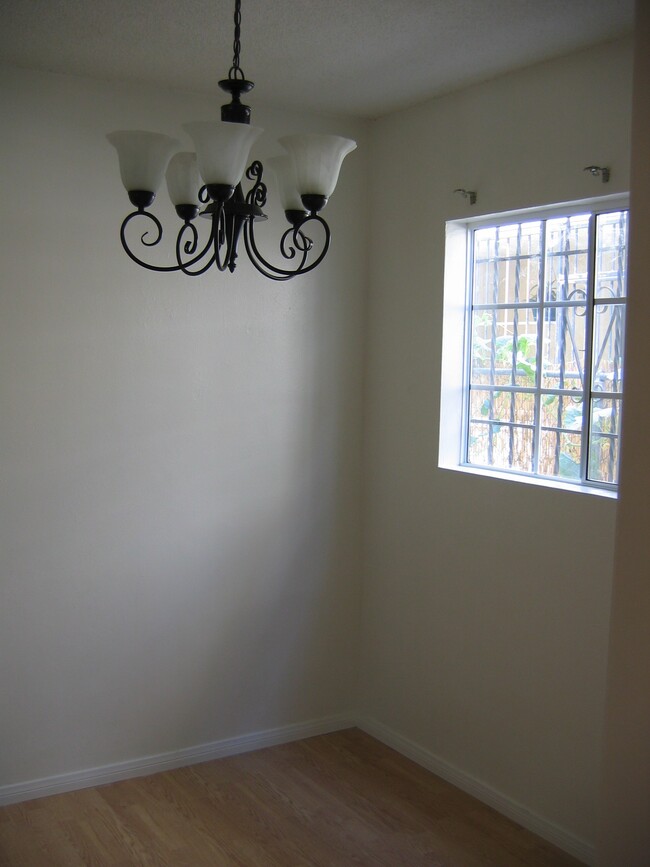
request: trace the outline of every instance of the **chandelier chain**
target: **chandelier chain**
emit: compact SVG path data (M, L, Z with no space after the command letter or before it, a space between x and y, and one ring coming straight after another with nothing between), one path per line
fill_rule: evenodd
M233 59L233 63L228 74L228 79L234 79L239 78L243 80L245 77L243 72L240 67L241 35L241 0L235 0L234 25Z

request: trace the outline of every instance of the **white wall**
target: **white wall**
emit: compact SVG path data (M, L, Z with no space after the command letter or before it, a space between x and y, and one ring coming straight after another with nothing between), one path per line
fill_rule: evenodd
M371 276L365 416L365 565L362 685L364 714L584 843L587 851L595 837L616 501L437 469L445 220L628 190L632 47L628 39L513 74L380 120L373 128L371 164ZM613 177L607 187L582 170L589 163L610 166ZM478 204L472 208L452 192L457 186L478 191Z
M204 97L4 68L1 89L0 376L2 391L0 562L0 783L11 784L349 711L355 686L359 606L360 389L366 237L358 214L366 197L364 127L347 121L255 110L255 122L269 130L254 155L279 151L279 133L319 128L359 137L361 147L343 165L340 187L326 211L334 231L330 257L314 275L286 284L270 284L243 261L235 279L216 274L197 279L152 275L128 261L119 244L118 226L130 207L120 183L115 153L103 136L115 128L145 128L181 134L180 122L218 116L218 102Z
M0 785L63 773L349 710L356 696L361 554L364 558L362 712L590 845L596 836L595 806L601 745L615 510L614 501L458 474L437 469L444 223L448 219L627 190L632 46L625 41L516 73L381 120L367 140L363 126L339 119L307 118L255 108L255 120L275 137L286 129L333 129L358 137L363 146L344 163L341 186L327 209L335 234L327 264L302 282L269 285L242 261L237 277L160 278L136 269L121 252L116 230L128 207L105 131L138 126L172 132L186 119L214 116L216 108L206 97L7 69L1 75L0 383L2 387L0 525ZM626 733L626 689L610 697L610 769ZM369 247L358 214L366 211L365 160L372 144L372 237ZM359 549L361 408L364 414L364 546ZM592 162L612 167L607 188L581 170ZM451 192L458 185L479 191L474 209ZM372 256L370 296L365 310L366 249ZM367 320L366 391L362 402L362 354ZM614 848L624 825L617 816L607 841ZM610 805L624 784L610 778ZM648 554L637 546L624 569ZM263 157L275 147L262 141L255 154ZM405 146L409 157L398 167L394 158ZM624 607L615 634L625 635ZM640 490L627 502L648 504Z
M625 368L625 401L620 502L617 519L608 680L603 783L600 816L598 860L599 867L647 867L650 860L650 536L650 452L648 448L648 431L650 427L650 404L648 400L648 325L650 321L650 251L648 245L650 229L650 162L650 116L648 112L648 95L650 91L650 4L638 2L636 19L632 143L631 208L629 274L629 306Z

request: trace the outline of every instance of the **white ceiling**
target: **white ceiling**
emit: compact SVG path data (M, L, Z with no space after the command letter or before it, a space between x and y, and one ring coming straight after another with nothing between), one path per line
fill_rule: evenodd
M510 70L621 36L632 31L634 0L242 0L242 69L257 86L249 100L302 109L374 117ZM233 0L39 0L0 0L0 59L11 64L120 80L137 80L177 88L220 93L215 82L226 75L232 60Z

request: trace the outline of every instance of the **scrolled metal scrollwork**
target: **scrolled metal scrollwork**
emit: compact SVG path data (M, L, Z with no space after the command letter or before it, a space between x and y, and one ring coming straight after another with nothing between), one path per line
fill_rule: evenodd
M177 237L177 258L181 265L180 249L183 239L184 234L188 231L191 235L191 238L184 243L183 252L186 256L193 256L196 252L199 236L198 232L194 223L188 222L183 225L180 230Z
M160 272L171 272L180 270L178 266L160 266L151 264L139 258L130 248L126 239L126 230L131 221L138 217L144 217L151 221L157 230L157 234L152 241L146 240L150 230L148 229L141 235L140 240L141 244L146 247L153 247L158 245L162 239L163 235L163 230L162 225L155 215L145 210L139 209L127 215L122 223L120 231L120 237L122 245L125 251L130 258L139 265L149 270Z
M193 223L185 223L181 228L178 233L176 244L176 256L178 265L178 269L188 276L198 276L208 270L214 262L214 255L210 256L206 263L200 268L196 270L190 270L192 265L202 261L213 246L214 227L212 228L208 239L201 251L197 255L196 251L198 246L199 236L198 231ZM192 238L183 244L183 236L189 231ZM188 260L184 259L182 254L192 257Z
M269 262L260 251L256 242L254 224L256 219L265 219L262 209L267 202L267 188L263 180L263 167L261 162L255 160L247 169L246 178L254 183L245 196L239 184L233 197L224 203L211 200L205 185L199 192L199 203L207 206L202 215L209 218L210 231L206 241L202 244L199 231L191 218L184 219L178 231L175 244L176 264L166 266L147 262L132 250L127 240L127 229L136 218L142 217L149 221L148 227L138 238L144 248L158 247L163 237L163 226L154 214L144 208L139 208L126 216L120 230L121 243L128 256L140 266L152 271L172 273L180 271L188 276L201 276L213 265L220 271L235 271L239 238L243 234L246 251L253 266L266 277L274 280L285 281L313 270L322 262L329 249L331 235L328 224L318 213L296 212L286 212L292 223L281 236L279 246L281 256L288 263L286 268ZM318 254L309 262L310 257L315 247L314 240L304 230L319 227L322 235L322 245Z
M299 227L291 227L286 230L281 239L280 244L280 250L285 259L293 259L298 251L306 257L313 247L313 241L301 231ZM291 240L291 246L289 246L289 240Z
M263 164L259 161L254 161L246 171L246 176L248 180L254 181L254 185L249 191L246 196L246 203L262 209L266 205L267 199L267 188L265 184L262 180L263 174Z
M246 223L244 229L244 239L247 252L250 259L255 268L267 278L279 281L284 281L296 276L305 274L316 268L323 260L328 251L331 237L331 233L328 225L324 219L317 214L310 214L298 224L289 228L283 235L280 244L280 251L286 260L297 260L293 268L282 268L271 263L262 255L256 243L254 225L252 221ZM314 246L313 241L302 231L308 222L322 226L324 236L323 244L320 254L310 263L306 265L308 257Z
M144 217L152 223L157 233L150 238L151 228L147 229L140 237L140 243L147 248L155 247L160 243L163 237L163 227L157 217L149 211L137 210L128 215L123 221L120 232L120 237L123 248L129 257L140 266L155 272L171 273L180 271L190 276L197 276L205 272L213 263L215 257L211 256L207 263L199 269L191 271L191 267L202 261L213 247L215 234L214 221L208 238L201 250L197 252L199 245L199 234L195 225L188 221L183 223L178 232L175 246L176 264L167 266L154 264L143 259L134 252L129 245L126 235L129 224L137 217ZM217 221L221 218L215 217Z
M587 294L584 289L577 287L567 294L567 301L587 301ZM586 306L574 307L575 316L580 317L586 317L587 311Z

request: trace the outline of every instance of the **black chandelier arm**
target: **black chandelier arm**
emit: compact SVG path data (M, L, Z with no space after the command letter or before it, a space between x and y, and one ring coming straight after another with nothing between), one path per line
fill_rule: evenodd
M256 269L265 277L278 281L286 281L299 274L307 258L307 251L303 250L302 256L299 262L293 270L289 270L280 268L267 261L259 250L256 244L254 232L254 225L252 221L247 221L244 230L244 240L247 253L249 259ZM281 249L286 258L291 258L295 256L295 250L292 250L288 257L282 249L287 232L292 234L295 229L291 228L282 236Z
M220 272L227 270L231 245L228 237L223 203L220 203L212 213L210 234L203 248L198 254L194 255L198 244L198 232L193 223L185 223L179 231L176 243L176 256L178 264L178 270L189 276L200 276L210 269L214 264ZM211 249L211 254L205 263L197 270L190 270L191 266L202 261ZM183 244L183 237L189 229L192 237ZM183 254L193 256L189 261L183 261ZM225 246L226 259L222 261L221 254Z
M178 264L178 269L188 276L199 276L207 271L215 261L214 254L210 256L203 266L197 270L190 270L191 266L203 260L210 249L212 249L214 238L213 234L214 228L211 229L210 235L204 247L199 253L195 255L198 244L198 231L193 223L185 223L181 228L178 233L176 244L176 256ZM189 229L191 238L183 243L183 239ZM183 254L194 257L187 261L183 261Z
M147 218L153 223L157 233L153 240L147 240L150 230L148 229L141 235L140 242L146 247L152 247L158 245L162 239L163 231L162 225L155 215L145 210L137 210L127 215L121 226L120 233L120 239L123 247L128 256L140 266L152 271L161 272L175 272L181 270L180 265L170 266L160 266L151 264L139 258L129 247L126 238L126 229L130 222L136 217L143 216Z
M261 209L266 205L267 197L267 189L266 184L262 182L263 172L263 166L261 162L257 160L252 162L246 171L246 179L255 181L253 185L246 195L245 200L249 205L255 206Z
M292 229L287 231L283 237L283 244L285 238L291 237L294 247L303 253L303 263L305 258L310 253L313 247L313 241L302 232L302 228L309 222L315 222L321 225L324 231L324 236L323 247L317 258L309 265L305 268L301 267L298 273L303 274L307 273L316 268L323 260L327 254L329 249L331 238L331 234L328 223L319 214L313 214L306 217L304 221Z
M185 243L182 247L182 252L187 256L193 256L196 252L198 245L199 236L195 224L187 221L181 227L178 233L176 247L177 260L179 265L183 264L181 256L181 247L184 235L189 232L191 237ZM208 248L211 240L210 238L208 242Z
M148 270L164 273L181 272L189 276L201 276L215 263L220 271L226 271L229 252L227 252L226 261L222 263L220 257L220 251L226 242L224 224L223 205L213 216L210 234L205 244L197 254L200 234L192 222L185 222L178 231L175 248L177 265L168 266L154 265L142 259L129 247L126 237L127 227L133 219L139 216L148 217L155 229L155 235L148 239L152 229L148 229L140 236L140 242L146 247L158 246L163 236L163 226L155 215L147 211L137 210L127 215L121 226L120 237L123 248L132 261ZM191 270L193 266L205 259L205 264L195 270ZM204 259L211 249L213 254ZM186 237L189 232L190 238Z
M287 230L282 237L280 247L282 255L287 259L298 259L293 268L289 269L281 268L267 261L258 249L255 239L253 221L247 221L244 230L244 239L247 253L251 262L258 271L268 278L280 281L284 281L296 276L305 274L316 268L324 259L329 249L331 234L329 227L325 220L316 213L307 217L298 225ZM323 247L317 258L307 266L305 264L314 244L304 233L302 229L307 222L317 222L323 227L324 233ZM291 246L287 245L291 238Z
M232 237L228 230L229 228L224 208L224 202L219 204L218 209L213 215L213 223L212 234L214 249L212 261L220 272L224 272L228 269L232 252ZM222 259L222 251L226 253Z
M283 233L280 243L280 249L284 258L289 259L293 259L298 251L303 254L303 264L313 245L313 241L302 232L299 227L292 226Z

